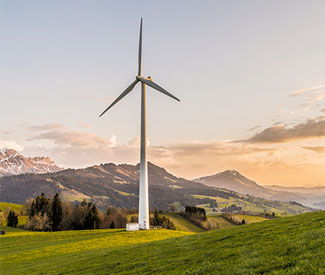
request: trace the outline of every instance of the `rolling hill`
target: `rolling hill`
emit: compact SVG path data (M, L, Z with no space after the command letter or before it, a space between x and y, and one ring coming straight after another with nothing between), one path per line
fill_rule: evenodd
M182 233L177 231L159 230L128 232L121 230L105 230L50 232L29 232L14 230L0 237L1 250L0 255L2 274L134 274L263 274L325 274L325 211L319 211L290 217L195 234Z
M271 189L280 192L287 192L296 193L301 195L305 198L303 199L297 199L297 200L305 205L319 209L325 210L325 186L308 187L287 187L275 185L271 185L269 186L265 186L269 189Z
M129 165L125 164L117 165L110 163L90 167L83 169L68 169L54 173L40 174L26 174L13 176L9 176L0 178L0 201L23 204L27 198L34 198L42 192L49 196L59 192L64 201L80 201L84 199L94 201L98 207L104 210L109 205L128 208L138 208L138 191L139 165ZM312 209L302 206L297 206L296 204L270 201L249 196L245 196L235 192L220 188L212 187L196 182L177 177L169 173L165 169L150 163L148 164L149 176L149 189L150 207L165 210L169 208L170 204L177 202L184 207L187 205L208 205L216 201L221 202L220 206L229 206L234 202L238 203L245 211L249 211L253 210L260 213L271 209L277 213L284 212L296 214L308 211L312 211ZM285 205L287 210L283 210L283 205Z

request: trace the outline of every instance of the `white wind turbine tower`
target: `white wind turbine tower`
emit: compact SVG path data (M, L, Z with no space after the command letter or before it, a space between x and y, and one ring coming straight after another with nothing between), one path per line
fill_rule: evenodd
M142 19L141 17L140 30L139 44L138 63L138 74L135 81L128 86L125 91L118 96L113 102L100 116L100 117L119 101L129 93L130 93L137 83L141 81L141 137L140 160L140 172L139 195L139 216L138 214L139 228L142 229L150 229L149 218L149 209L148 186L148 178L147 155L147 145L146 122L146 85L147 85L164 94L180 102L180 100L158 85L152 81L151 77L146 78L141 75L142 63Z

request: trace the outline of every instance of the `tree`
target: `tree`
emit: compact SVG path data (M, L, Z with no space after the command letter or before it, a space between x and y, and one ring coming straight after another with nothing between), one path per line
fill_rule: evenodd
M37 196L36 199L35 205L36 213L37 214L41 212L41 214L43 217L45 213L49 214L49 199L47 199L44 193L41 193L41 196Z
M133 223L138 223L138 217L136 216L131 216L130 222Z
M159 226L160 224L160 222L158 210L155 210L154 213L154 217L152 225L154 225Z
M58 194L59 193L56 193L52 200L51 215L52 230L55 231L61 230L60 229L60 223L62 222L63 214L62 203Z
M106 213L107 216L113 216L117 215L119 211L118 210L116 207L110 206L109 206Z
M29 216L30 220L35 214L37 214L36 206L35 201L36 200L33 200L31 206Z
M7 218L7 226L10 227L17 227L18 221L18 217L13 210L10 210Z
M72 230L80 230L84 229L84 225L85 217L87 216L88 212L87 206L85 205L76 205L73 209L71 216L71 218L70 225Z
M185 209L185 214L189 217L200 220L206 220L206 213L204 208L197 207L193 206L186 206Z
M99 228L99 225L100 219L98 211L95 205L92 204L94 203L89 203L88 206L88 212L85 218L84 224L84 228L87 229L92 229Z
M47 214L45 213L43 217L41 214L41 213L35 215L27 222L26 227L28 230L37 231L48 231L51 229L50 220Z
M115 228L115 224L114 221L112 221L110 227L110 229L114 229Z

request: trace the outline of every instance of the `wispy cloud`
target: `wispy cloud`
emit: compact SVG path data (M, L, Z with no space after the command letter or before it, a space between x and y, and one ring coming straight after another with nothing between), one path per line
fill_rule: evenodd
M308 87L310 88L305 88L294 91L290 93L290 96L301 96L305 94L306 93L315 91L325 88L325 86L321 85L316 85L318 86Z
M305 147L301 147L304 149L313 151L319 153L325 153L325 146L303 146Z
M262 127L261 125L256 125L258 126L255 126L247 130L248 131L253 131L258 129Z
M54 144L78 147L100 148L107 147L111 148L116 146L116 137L113 135L108 139L98 136L94 134L80 131L49 131L51 132L41 133L33 136L29 140L48 140L53 141Z
M58 131L68 129L68 126L58 123L46 123L48 124L39 125L35 125L28 127L28 130L37 132L50 131Z

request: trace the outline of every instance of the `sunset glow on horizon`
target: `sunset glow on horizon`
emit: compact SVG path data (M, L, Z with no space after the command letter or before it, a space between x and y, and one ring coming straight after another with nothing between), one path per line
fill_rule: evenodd
M325 70L324 1L274 1L270 2L248 1L244 3L233 1L206 1L204 5L194 1L154 3L143 1L141 5L128 1L129 11L111 1L66 1L59 4L31 0L25 3L18 1L3 1L1 11L2 41L1 52L0 123L0 148L12 148L27 156L48 156L62 167L80 168L108 162L134 164L139 163L140 88L138 88L102 118L97 117L133 80L136 71L139 19L144 18L143 46L144 50L144 68L152 73L152 79L182 100L176 104L147 87L149 149L148 161L163 167L176 176L191 179L214 174L228 169L235 170L262 185L305 186L325 186ZM168 8L173 3L173 12Z

